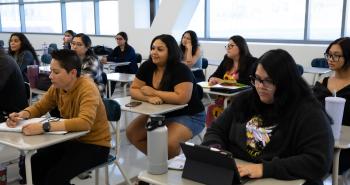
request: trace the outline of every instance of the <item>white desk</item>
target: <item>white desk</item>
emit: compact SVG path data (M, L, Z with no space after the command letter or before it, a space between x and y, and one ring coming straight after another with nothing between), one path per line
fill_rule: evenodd
M310 73L314 75L313 78L313 85L315 84L318 79L319 81L319 79L321 75L331 73L329 72L333 71L328 68L312 67L304 67L304 73Z
M203 93L216 95L223 96L224 98L224 109L227 108L228 104L228 101L234 96L235 96L240 93L243 92L250 90L252 89L250 88L246 89L233 93L225 93L213 91L211 91L209 85L208 87L208 82L200 82L196 84L200 85L203 89Z
M335 141L334 151L333 160L332 179L332 184L334 185L338 185L338 179L339 161L340 151L343 149L349 149L350 147L350 127L348 126L342 126L341 130L341 134L340 139Z
M50 65L47 65L43 66L39 66L39 71L42 72L51 72Z
M127 107L124 105L132 101L137 101L139 100L134 100L129 96L126 97L118 98L113 99L116 101L120 104L121 108L121 110L131 112L143 114L148 115L163 114L174 111L180 109L181 109L187 106L187 104L180 105L168 104L163 104L157 105L142 101L142 104L138 106L134 107Z
M103 64L103 68L107 70L109 74L112 70L113 72L115 68L119 66L126 66L130 64L132 62L121 62L117 63L117 62L108 61L106 64Z
M58 135L47 134L31 136L26 136L21 133L11 132L0 132L0 143L4 144L5 145L13 147L19 150L24 154L26 150L27 151L25 159L27 185L31 185L33 184L32 179L31 162L31 158L32 156L36 151L38 149L50 146L59 143L73 139L84 135L88 133L88 131L83 131L81 132L71 132L66 134Z
M202 185L202 183L199 183L188 179L182 178L182 171L176 170L170 170L169 168L168 173L160 175L155 175L149 174L146 170L139 173L138 178L143 181L153 184L158 185L175 185L173 184L180 185ZM270 178L265 178L261 179L251 180L245 183L245 184L250 185L301 185L306 181L301 179L299 180L281 180ZM242 161L237 159L235 163L248 163L243 161Z
M121 82L125 82L129 83L133 81L135 77L135 75L134 74L118 73L109 73L107 74L107 78L108 84L107 82L108 94L108 98L112 97L111 96L111 81ZM124 84L124 87L123 85L125 96L127 92L126 86L127 88L127 84Z

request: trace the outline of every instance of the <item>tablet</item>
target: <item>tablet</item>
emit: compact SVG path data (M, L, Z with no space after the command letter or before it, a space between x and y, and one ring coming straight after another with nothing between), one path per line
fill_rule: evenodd
M222 185L230 185L241 184L247 181L247 179L241 179L235 161L230 152L224 151L206 146L202 145L198 145L191 143L187 142L183 143L183 141L180 145L185 156L186 156L186 160L183 172L182 177L206 184L213 185L221 184ZM215 175L212 173L215 172Z

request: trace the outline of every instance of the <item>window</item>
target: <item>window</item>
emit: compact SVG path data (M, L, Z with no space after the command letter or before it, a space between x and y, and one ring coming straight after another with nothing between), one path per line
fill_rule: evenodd
M198 37L204 38L205 36L204 30L205 26L205 16L204 18L205 10L205 0L200 0L200 1L197 7L191 20L187 29L187 30L191 30L195 31Z
M28 32L52 33L61 33L62 29L60 5L59 3L44 3L42 4L25 4L24 7L25 12L26 30Z
M288 0L268 0L270 1L252 0L248 1L244 0L217 0L213 1L210 1L209 12L210 10L210 24L209 33L211 38L227 38L233 35L239 34L246 38L273 39L303 39L304 29L305 5L305 0L296 0L292 1Z
M118 1L100 1L99 8L100 12L99 10L100 16L99 15L100 21L100 33L103 35L114 35L118 33L119 31L119 21L118 8L119 4Z
M350 1L348 1L347 4L347 9L346 13L347 12L345 24L346 29L345 34L346 36L350 37Z
M1 5L0 8L0 15L1 21L2 31L7 32L20 32L21 30L21 26L19 12L19 6L16 4L11 4L9 5Z
M24 3L29 2L46 2L50 1L54 2L57 1L55 2L60 2L60 0L23 0Z
M333 40L340 37L341 31L342 18L342 14L343 0L331 0L333 1L325 0L310 0L309 12L310 12L309 19L310 17L309 32L309 39L314 40Z
M66 15L67 21L66 19L67 25L67 29L69 29L73 30L77 33L95 34L94 10L94 7L93 2L68 2L70 3L66 3Z

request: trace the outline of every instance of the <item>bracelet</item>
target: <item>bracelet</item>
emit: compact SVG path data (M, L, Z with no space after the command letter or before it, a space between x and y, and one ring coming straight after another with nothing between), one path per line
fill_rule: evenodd
M31 113L27 110L25 109L21 111L23 111L28 112L29 116L28 118L23 118L25 119L29 119L31 117Z

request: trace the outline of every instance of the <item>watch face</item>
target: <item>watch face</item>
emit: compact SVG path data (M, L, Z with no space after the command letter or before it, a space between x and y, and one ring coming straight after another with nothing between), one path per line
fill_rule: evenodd
M43 124L43 128L44 132L49 132L50 130L50 122L46 122Z

